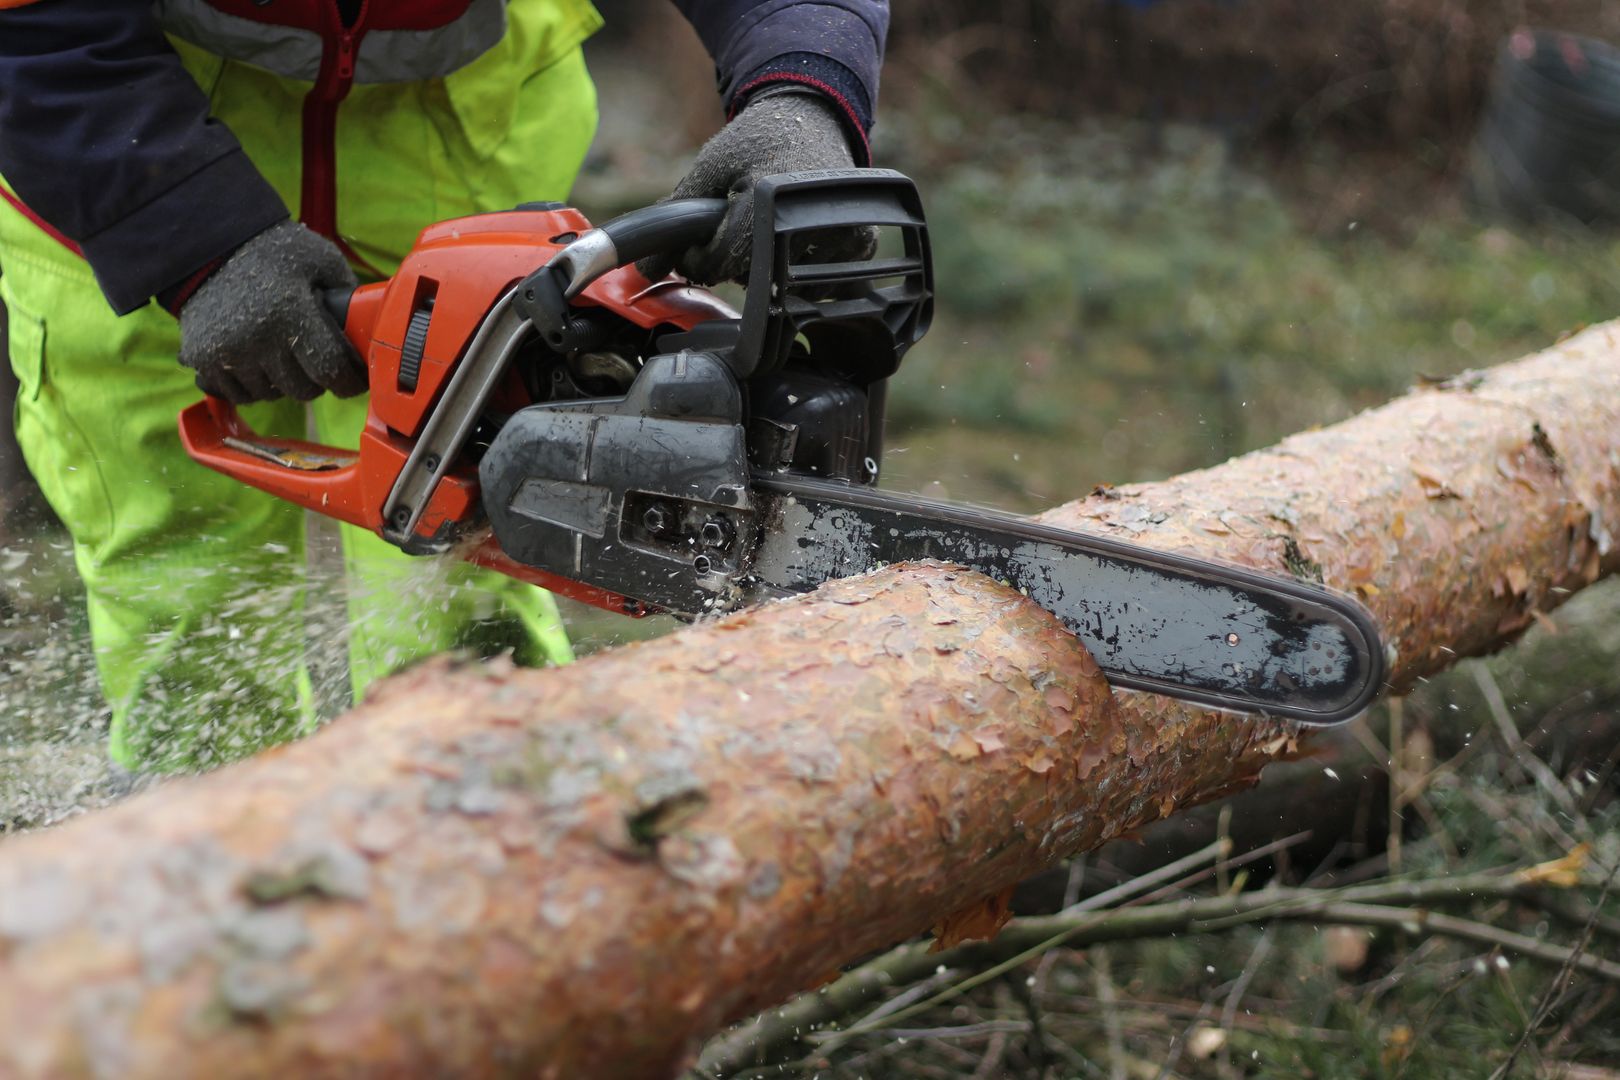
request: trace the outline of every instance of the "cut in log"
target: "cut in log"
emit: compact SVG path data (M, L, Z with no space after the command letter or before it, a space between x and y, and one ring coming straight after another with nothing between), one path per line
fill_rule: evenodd
M311 739L0 847L0 1074L157 1076L537 1073L551 1077L660 1075L678 1067L708 1033L834 974L843 963L937 925L951 938L992 928L1007 887L1056 860L1251 782L1266 762L1295 752L1298 728L1110 691L1081 645L1022 596L949 566L898 567L557 670L532 671L435 663L391 680L365 706ZM1495 647L1620 561L1620 326L1608 325L1516 364L1419 391L1386 407L1197 474L1104 492L1046 515L1046 521L1315 578L1362 595L1390 645L1395 691L1463 656Z

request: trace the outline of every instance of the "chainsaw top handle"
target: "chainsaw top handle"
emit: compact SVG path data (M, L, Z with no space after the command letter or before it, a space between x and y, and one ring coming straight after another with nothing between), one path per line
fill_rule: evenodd
M561 353L587 345L594 332L593 325L570 311L570 302L603 275L649 256L676 252L711 239L724 217L729 203L724 199L698 198L667 201L633 211L579 234L517 286L515 304L551 348Z
M654 255L678 252L711 239L725 216L728 200L713 198L694 198L662 202L627 213L580 235L552 257L546 268L564 279L563 298L571 300L597 279L614 269Z
M725 350L733 374L744 380L780 369L799 342L806 346L816 366L829 368L864 386L891 376L905 352L925 335L931 320L933 296L931 254L920 197L911 179L890 169L812 170L760 178L752 188L754 233L743 313ZM570 309L570 302L604 273L652 255L673 254L713 237L730 204L724 199L671 200L633 211L576 237L518 286L515 304L552 348L560 352L588 346L594 331L593 324ZM830 230L881 229L898 232L900 252L841 262L817 262L814 257L815 237ZM704 342L712 347L722 340L710 332Z
M728 201L711 197L667 201L626 213L600 226L580 234L546 264L564 276L562 299L571 299L607 272L650 256L679 251L712 238L724 217ZM320 291L321 303L340 329L346 327L355 288L333 288Z

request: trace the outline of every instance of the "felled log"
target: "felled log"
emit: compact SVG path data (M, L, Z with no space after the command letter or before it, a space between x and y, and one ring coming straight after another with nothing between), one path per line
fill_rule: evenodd
M1252 782L1264 763L1294 753L1302 732L1288 724L1194 710L1157 697L1111 693L1085 649L1027 599L958 568L903 566L552 671L435 663L394 678L364 706L309 740L0 847L0 1074L145 1076L421 1074L660 1075L678 1067L706 1034L834 974L841 964L933 926L949 941L994 928L1007 887L1060 858ZM1499 646L1573 592L1620 565L1620 324L1608 324L1519 363L1420 390L1386 407L1196 474L1099 493L1047 515L1048 521L1312 578L1361 594L1384 629L1395 691L1463 656Z

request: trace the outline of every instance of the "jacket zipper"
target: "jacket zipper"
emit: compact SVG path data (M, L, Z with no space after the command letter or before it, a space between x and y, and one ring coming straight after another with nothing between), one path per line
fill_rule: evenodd
M338 0L325 0L329 27L323 31L322 62L315 81L304 101L302 120L302 167L299 216L306 226L334 241L350 260L366 270L372 269L339 236L336 217L336 124L338 108L351 90L355 75L357 51L366 31L366 19L371 0L363 0L352 25L344 25Z

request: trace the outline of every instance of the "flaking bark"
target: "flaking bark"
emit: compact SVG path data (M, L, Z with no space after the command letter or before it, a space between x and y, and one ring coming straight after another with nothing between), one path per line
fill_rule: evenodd
M657 1075L678 1068L706 1034L835 973L841 964L923 930L1065 856L1251 782L1265 763L1294 752L1300 731L1287 724L1193 710L1156 697L1110 693L1085 649L1023 597L953 567L912 565L549 671L435 663L391 680L364 706L312 739L0 847L0 1074L145 1076L422 1074ZM1610 324L1522 362L1415 393L1387 407L1201 473L1099 493L1047 515L1048 521L1324 580L1361 594L1386 630L1396 687L1511 638L1544 611L1620 563L1620 326Z

